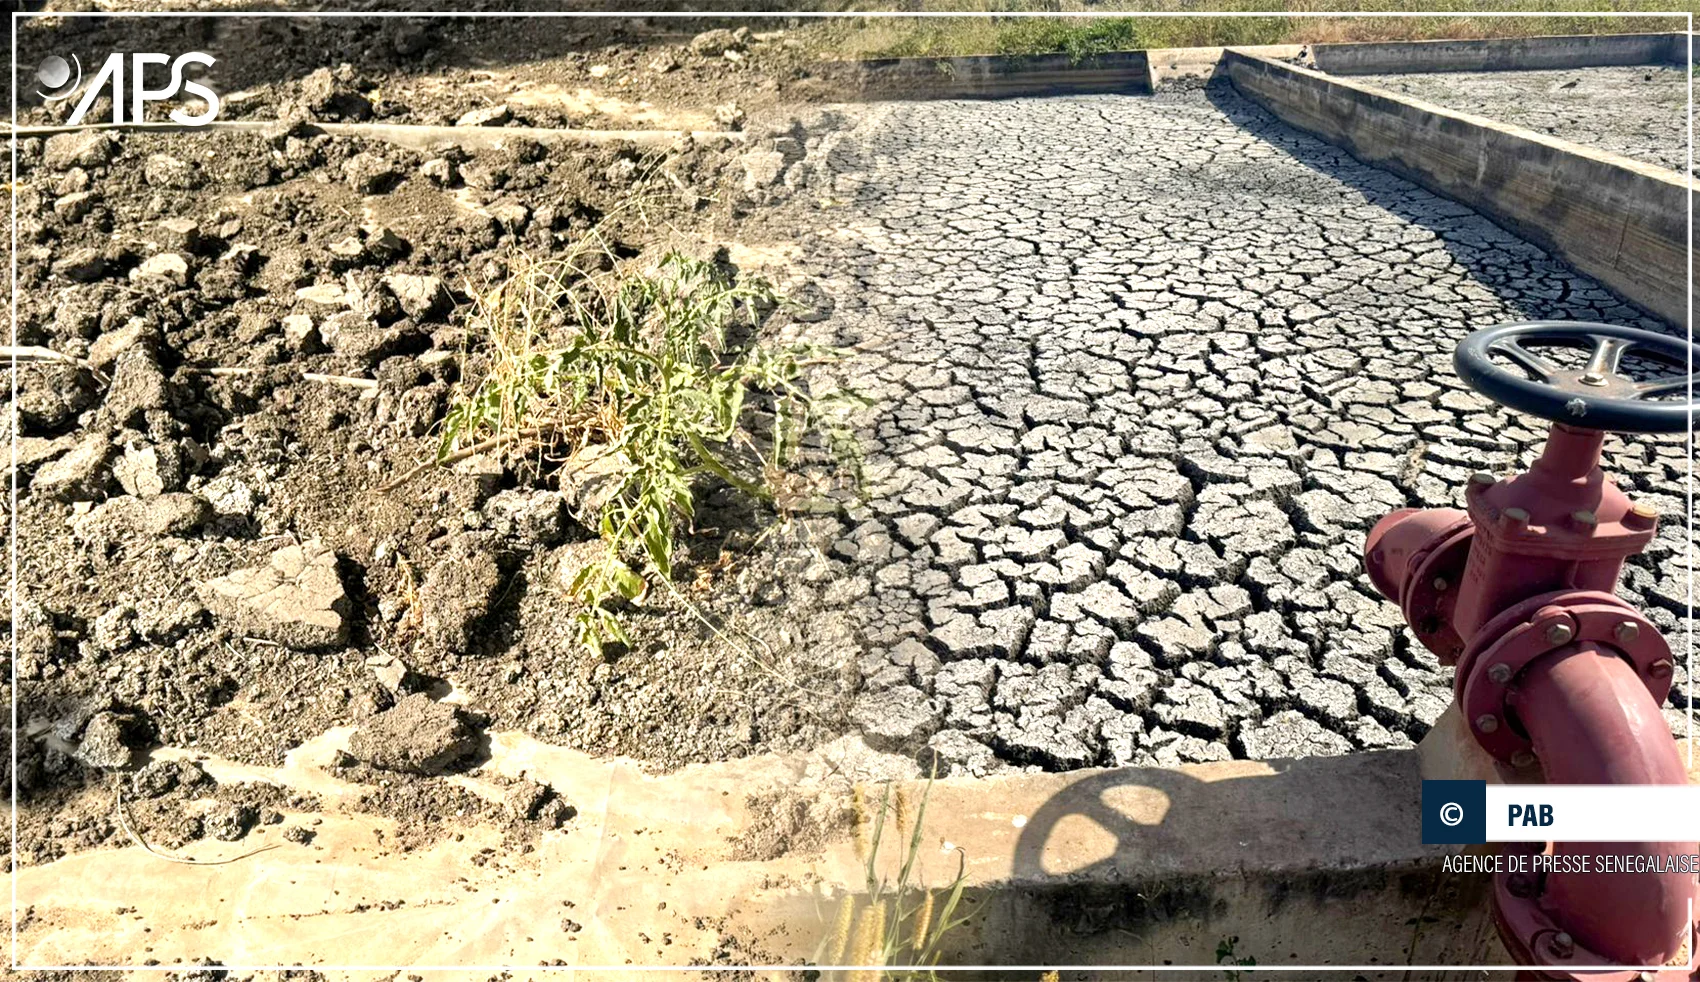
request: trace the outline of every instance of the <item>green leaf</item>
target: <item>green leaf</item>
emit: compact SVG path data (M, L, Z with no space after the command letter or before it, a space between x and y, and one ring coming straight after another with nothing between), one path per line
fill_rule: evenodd
M645 548L652 563L663 576L671 576L671 566L670 561L672 545L665 529L661 524L651 521L645 530L643 536Z
M623 562L613 561L610 565L610 577L621 596L628 600L632 600L643 594L645 587L644 579Z

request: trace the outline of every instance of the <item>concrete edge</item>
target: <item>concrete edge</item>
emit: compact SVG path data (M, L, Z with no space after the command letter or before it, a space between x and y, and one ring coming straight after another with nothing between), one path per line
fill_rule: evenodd
M1214 78L1226 47L1192 47L1110 52L1076 60L1065 54L890 58L822 62L820 76L843 90L844 98L914 100L946 98L997 98L1028 95L1117 92L1144 94L1176 81ZM1513 38L1239 46L1233 50L1314 68L1334 75L1594 67L1647 64L1689 65L1689 37L1685 32L1605 35L1566 35Z
M742 142L747 136L739 131L605 130L527 127L490 127L318 122L308 124L314 129L331 135L366 137L413 149L427 149L445 142L476 149L496 147L511 139L531 139L543 144L563 143L602 144L624 142L639 144L669 144L688 136L700 142ZM286 124L268 120L217 121L199 126L153 122L9 128L9 134L21 138L49 136L62 133L104 130L127 132L218 132L270 135L280 132Z
M820 958L846 905L868 910L868 862L889 887L905 859L939 904L960 870L966 918L939 951L943 965L1199 965L1201 978L1220 979L1220 943L1264 966L1376 965L1359 979L1409 979L1408 965L1483 965L1503 962L1485 896L1488 877L1444 871L1451 848L1420 844L1420 779L1437 765L1445 776L1495 779L1465 729L1442 721L1421 748L1288 760L1252 761L885 782L882 775L915 774L913 761L874 752L851 736L806 755L765 755L654 773L629 760L597 758L510 731L490 734L489 759L476 771L442 780L491 803L508 802L511 778L542 782L578 811L565 826L532 839L520 864L501 829L483 826L394 849L388 819L334 808L290 818L317 830L313 847L267 850L237 865L197 867L163 863L136 846L89 850L16 871L18 895L33 913L18 936L20 961L126 959L144 945L160 959L261 957L275 964L489 964L498 957L546 954L562 965L799 964ZM263 783L353 803L371 791L336 766L354 727L339 727L292 750L279 767L238 764L182 748L159 748L156 759L195 759L222 784ZM886 913L914 918L921 892L912 888L898 908L885 898ZM251 847L202 842L197 856Z
M653 774L627 761L596 759L515 733L496 733L482 771L445 779L483 798L503 801L506 777L543 781L579 810L569 826L538 839L533 868L475 861L501 843L500 831L471 831L410 851L371 848L380 819L335 813L294 816L318 830L320 850L277 849L228 868L166 865L133 847L87 851L20 871L19 895L36 913L18 951L31 962L120 952L142 929L156 956L230 957L233 951L262 949L279 963L389 964L398 952L423 965L465 960L470 939L442 929L463 919L497 941L517 931L546 941L563 915L585 924L581 943L555 950L579 964L710 964L725 960L728 937L760 941L730 958L793 965L818 958L843 903L868 909L868 861L889 887L909 856L915 867L901 912L911 918L920 898L916 883L940 892L962 871L965 920L940 951L942 965L1179 965L1215 969L1217 944L1238 937L1238 952L1266 965L1385 964L1395 979L1411 964L1479 964L1498 958L1478 878L1444 873L1447 848L1420 845L1420 766L1415 749L1303 759L924 780L881 781L894 761L847 737L822 755L762 756ZM353 728L343 728L292 752L282 768L234 764L176 748L155 752L164 759L196 759L222 783L261 782L310 792L328 800L357 800L368 787L339 777L333 761ZM369 918L294 915L326 904L325 876L337 874L338 909L358 902L375 908ZM422 870L463 873L455 882L421 881ZM113 929L114 905L142 910ZM198 899L180 908L168 900L183 890ZM671 935L667 950L645 942Z
M1222 46L1156 49L1148 51L1154 87L1158 88L1190 82L1207 82L1217 77L1221 70L1223 55L1229 48ZM1244 46L1234 49L1281 61L1313 67L1311 47L1303 44Z
M1076 59L1067 54L962 56L931 58L900 58L823 62L816 68L821 78L838 87L846 98L866 100L922 100L956 98L1003 98L1032 95L1110 93L1150 94L1153 90L1148 51L1140 50L1103 53Z
M1361 161L1387 169L1430 190L1469 205L1556 254L1632 302L1678 326L1687 323L1689 296L1687 214L1696 183L1679 173L1478 116L1460 113L1359 83L1350 82L1232 48L1224 56L1223 68L1237 90L1284 122L1342 148Z
M1689 65L1689 40L1686 33L1572 35L1460 40L1434 40L1314 44L1312 54L1316 68L1333 75L1344 75L1557 69L1664 64L1683 66Z

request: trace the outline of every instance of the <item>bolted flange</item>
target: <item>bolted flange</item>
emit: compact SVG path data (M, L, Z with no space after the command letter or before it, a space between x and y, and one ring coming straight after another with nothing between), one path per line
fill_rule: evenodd
M1634 969L1600 970L1616 962L1588 948L1552 919L1554 914L1544 902L1541 878L1524 872L1495 873L1492 894L1492 915L1513 964L1540 967L1536 971L1521 977L1577 982L1692 982L1685 967L1673 966L1667 970L1651 971ZM1507 854L1521 854L1531 860L1541 847L1531 844L1506 845ZM1700 936L1700 924L1695 925L1696 936Z
M1669 690L1673 673L1668 645L1652 624L1630 606L1610 594L1580 591L1559 591L1534 597L1505 611L1480 629L1459 660L1455 677L1455 698L1467 719L1473 720L1472 732L1480 745L1499 760L1514 763L1515 755L1533 748L1520 726L1504 724L1517 718L1510 702L1516 691L1515 681L1526 665L1543 655L1568 646L1590 642L1609 646L1620 652L1634 667L1656 702L1662 703ZM1489 726L1479 725L1488 718L1494 722Z

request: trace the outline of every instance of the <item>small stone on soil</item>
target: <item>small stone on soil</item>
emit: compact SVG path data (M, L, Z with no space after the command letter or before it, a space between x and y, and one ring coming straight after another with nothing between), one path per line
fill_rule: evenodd
M691 51L698 56L709 58L719 58L728 50L742 50L744 45L734 31L727 29L714 29L697 34L691 41L689 46Z
M172 286L180 288L187 286L190 278L190 269L186 259L175 253L166 252L155 255L145 261L131 273L131 279L138 281L153 279L162 281Z
M380 769L428 775L440 773L473 753L478 747L478 734L463 711L454 705L434 702L425 695L417 693L403 698L393 707L372 717L355 732L349 746L349 755Z
M122 327L101 334L90 346L87 360L97 369L105 370L114 364L119 355L133 346L147 333L148 329L146 322L140 318L132 318Z
M338 647L346 642L349 630L345 619L349 605L336 565L336 555L317 540L282 548L272 555L267 565L240 570L201 585L201 599L221 619L229 622L233 630L265 638L293 648L307 650Z
M321 67L302 79L302 95L308 110L318 119L330 119L365 120L372 116L372 103L351 85L340 79L329 67Z
M165 408L168 396L166 380L152 354L144 346L136 345L125 349L117 358L105 402L106 407L119 425L128 425L147 411Z
M396 164L387 157L368 151L363 151L348 160L344 165L343 171L351 187L363 194L373 194L385 192L396 183L402 175Z
M114 475L127 493L140 497L149 498L182 488L183 464L181 451L173 445L128 447L121 458L113 464Z
M282 320L282 327L284 336L294 350L304 353L312 353L319 348L321 341L318 329L311 316L304 314L287 315Z
M94 130L81 132L54 134L45 141L42 163L48 170L61 171L74 166L95 167L105 165L117 152L116 142L112 135L104 131Z
M420 168L420 174L435 184L445 187L451 185L456 178L456 172L453 162L443 158L434 158L425 162Z
M483 107L466 112L456 120L455 126L498 126L503 125L511 119L511 111L507 105L501 104L495 106Z
M383 278L383 283L400 303L403 311L410 317L421 322L427 321L444 312L452 305L452 299L442 280L438 277L407 274L393 274Z
M191 219L183 218L174 218L161 221L158 225L161 238L161 244L167 251L192 253L199 248L201 240L199 225Z
M547 490L511 489L494 494L484 505L484 514L491 530L510 539L522 549L549 549L563 540L567 526L565 503L559 493Z
M38 469L31 483L31 492L42 493L67 501L95 500L103 495L111 477L109 465L114 452L112 442L103 432L89 432L65 455L47 463Z
M204 817L203 826L207 834L220 841L237 841L245 836L258 819L258 812L253 806L239 804L229 804Z
M179 190L192 190L200 185L200 178L193 165L171 156L163 154L155 154L148 158L144 166L144 178L150 186Z
M61 220L74 223L85 217L99 199L93 192L76 192L59 197L53 204L53 211Z
M81 740L74 755L78 760L92 767L107 769L128 769L136 763L139 750L147 741L147 727L143 720L131 714L109 711L96 714L83 729Z
M382 687L396 697L415 690L418 679L400 659L390 655L376 655L367 659L367 665L372 669L374 677Z

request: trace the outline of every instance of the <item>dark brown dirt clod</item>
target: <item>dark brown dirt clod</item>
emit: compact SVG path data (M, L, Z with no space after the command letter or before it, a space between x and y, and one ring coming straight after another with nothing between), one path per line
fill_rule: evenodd
M349 753L359 760L381 769L428 775L441 773L472 754L478 744L478 734L463 711L452 705L434 702L423 693L415 693L401 700L392 708L376 715L356 731L350 743Z

